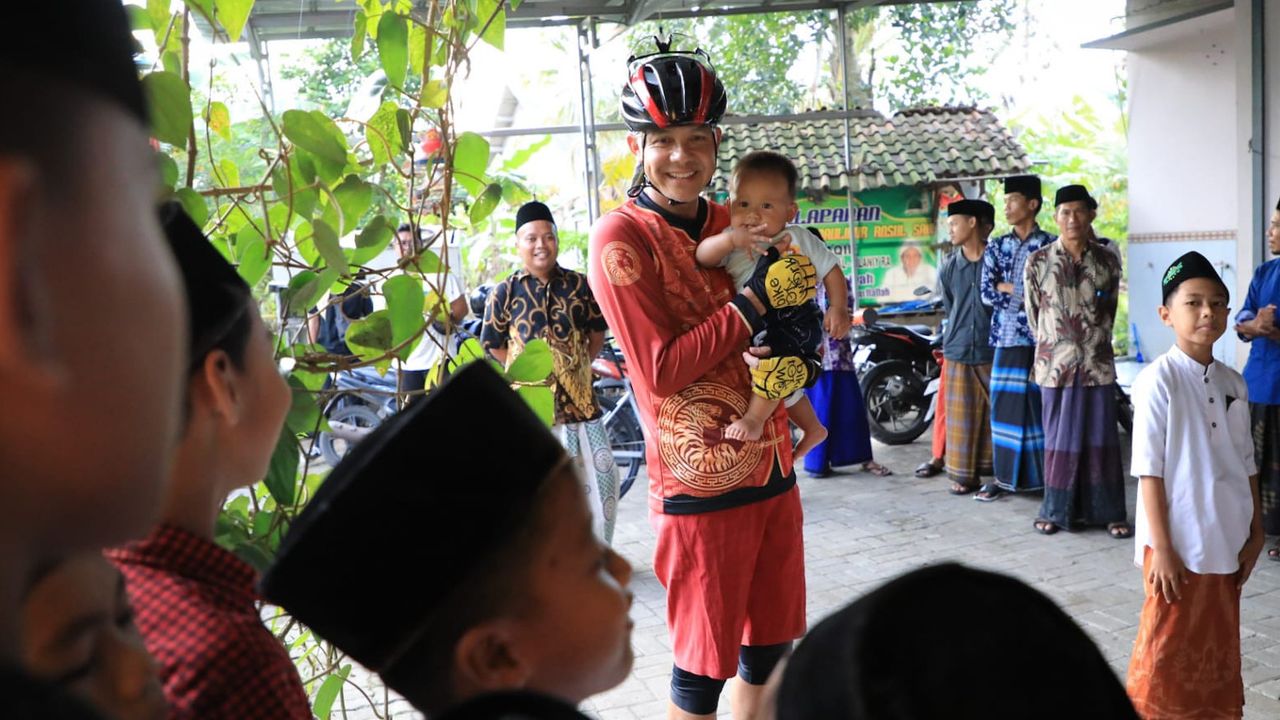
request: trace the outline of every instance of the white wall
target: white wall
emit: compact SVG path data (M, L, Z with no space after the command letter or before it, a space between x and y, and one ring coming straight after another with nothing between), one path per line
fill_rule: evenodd
M1218 266L1229 286L1235 287L1240 188L1236 156L1237 138L1237 75L1236 30L1228 12L1218 20L1199 25L1181 37L1130 52L1127 58L1130 97L1129 134L1129 318L1137 327L1142 351L1147 361L1166 351L1173 341L1173 333L1160 322L1153 308L1160 303L1160 278L1169 264L1186 250L1197 249ZM1234 364L1236 341L1232 333L1218 343L1214 355Z

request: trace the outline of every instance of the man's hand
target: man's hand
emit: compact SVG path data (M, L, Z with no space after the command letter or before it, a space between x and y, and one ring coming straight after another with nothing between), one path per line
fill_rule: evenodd
M1259 335L1269 335L1276 329L1275 320L1276 307L1273 303L1261 308L1257 314L1254 323Z
M837 340L843 340L847 335L851 327L851 318L847 306L831 306L827 311L825 315L823 324L824 330L828 336Z
M1239 567L1237 575L1237 590L1241 589L1250 577L1265 544L1265 535L1260 532L1252 532L1238 555Z
M1002 293L1012 295L1015 289L1014 284L1009 282L1003 282L996 285L996 290Z
M817 375L818 369L812 361L793 356L760 358L751 370L753 390L759 396L772 400L784 398L808 386Z
M758 261L754 273L744 286L765 306L766 310L798 306L813 299L816 294L816 270L810 260L804 255L788 255L782 258L776 248L770 248L764 257Z
M1187 571L1183 562L1175 550L1171 548L1163 551L1152 548L1151 568L1147 578L1148 582L1152 584L1155 594L1163 596L1167 603L1172 604L1181 597L1181 586L1188 582Z

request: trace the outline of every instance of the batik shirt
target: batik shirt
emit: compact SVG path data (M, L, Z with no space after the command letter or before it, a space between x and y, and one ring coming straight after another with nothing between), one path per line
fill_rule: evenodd
M1241 335L1241 339L1251 344L1249 356L1244 371L1244 377L1247 384L1252 402L1267 405L1280 405L1280 341L1259 337L1251 339ZM1255 319L1258 309L1270 304L1280 305L1280 258L1275 258L1261 265L1256 269L1244 303L1236 318L1237 324Z
M1112 329L1116 311L1121 270L1117 256L1091 240L1085 244L1081 259L1077 262L1066 249L1062 241L1052 243L1028 256L1024 277L1027 318L1036 339L1036 350L1033 371L1036 384L1045 387L1066 387L1077 383L1086 386L1109 385L1115 381L1114 353L1112 347Z
M1015 230L990 240L984 253L981 285L982 301L994 310L988 341L992 347L1008 347L1035 346L1035 338L1029 325L1025 308L1024 273L1027 256L1058 238L1046 232L1036 224L1025 241L1019 238ZM1013 283L1014 287L1012 294L1002 293L995 288L1005 282Z
M588 348L591 333L606 331L607 326L583 274L562 268L557 263L545 283L526 270L517 271L495 287L488 299L481 337L487 349L508 348L507 363L513 362L530 340L540 338L546 341L552 352L556 424L579 423L597 418L602 414L594 395Z
M264 627L259 612L255 569L211 541L172 526L162 525L144 540L104 552L123 574L139 628L149 652L157 660L171 720L310 720L312 714L299 675L284 646Z

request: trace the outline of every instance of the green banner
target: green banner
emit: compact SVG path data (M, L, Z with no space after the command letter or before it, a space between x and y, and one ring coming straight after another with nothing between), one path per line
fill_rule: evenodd
M933 199L930 191L907 187L894 187L855 193L852 208L844 195L830 195L818 204L804 198L797 199L799 209L793 223L817 228L833 251L841 258L846 276L855 278L860 305L881 305L915 299L914 291L923 285L931 289L936 285L937 261ZM851 227L857 240L856 275L850 240Z

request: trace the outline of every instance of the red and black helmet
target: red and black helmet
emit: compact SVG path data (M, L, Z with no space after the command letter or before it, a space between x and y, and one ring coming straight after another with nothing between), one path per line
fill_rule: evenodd
M670 42L655 38L659 52L641 57L632 57L628 63L628 81L621 94L621 115L629 130L640 132L682 125L716 125L724 115L727 105L726 90L716 74L706 53L699 49L691 52L669 50Z

